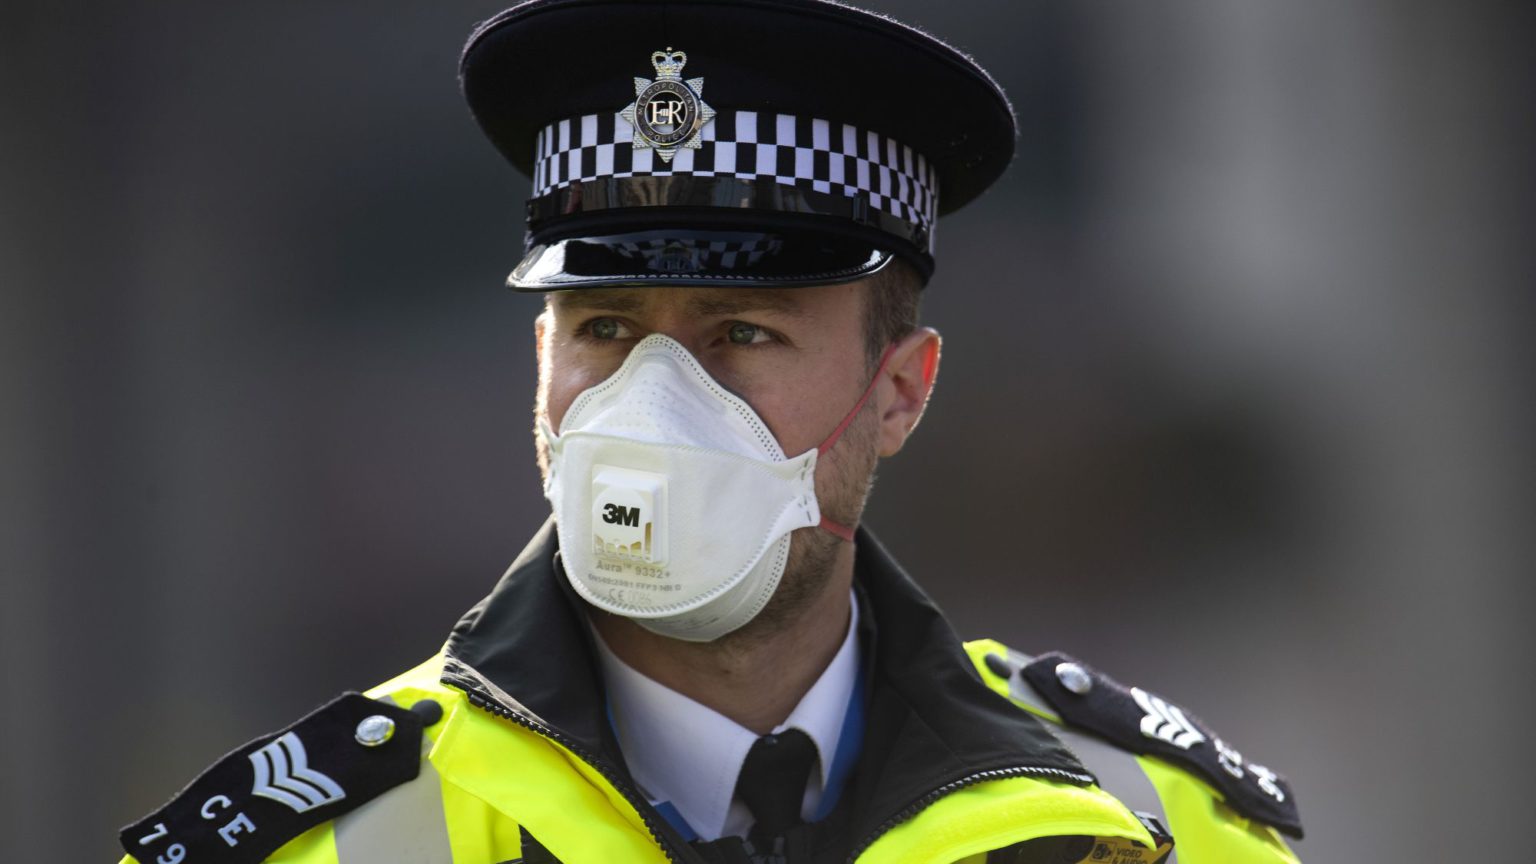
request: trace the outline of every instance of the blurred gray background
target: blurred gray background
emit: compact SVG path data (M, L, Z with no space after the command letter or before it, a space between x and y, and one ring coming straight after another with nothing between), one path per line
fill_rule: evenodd
M1292 778L1310 835L1297 849L1307 861L1451 861L1517 841L1528 817L1533 491L1531 61L1513 26L1468 4L1253 0L894 2L876 4L973 52L1013 96L1024 128L1017 160L999 187L939 230L940 264L924 313L946 336L944 368L929 416L907 452L884 467L869 520L969 636L993 635L1029 652L1060 647L1192 707L1247 754ZM0 630L0 860L78 862L116 859L116 828L155 807L230 746L283 725L344 688L364 688L432 654L457 616L489 588L546 512L531 456L533 301L498 287L519 253L524 183L478 135L456 91L455 61L465 35L500 3L124 2L108 5L8 3L0 33Z

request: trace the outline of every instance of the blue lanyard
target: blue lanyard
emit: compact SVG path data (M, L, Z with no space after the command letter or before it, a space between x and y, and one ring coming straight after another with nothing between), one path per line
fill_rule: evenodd
M864 674L858 670L840 733L839 740L825 787L813 821L820 821L829 815L839 799L861 750L865 725Z

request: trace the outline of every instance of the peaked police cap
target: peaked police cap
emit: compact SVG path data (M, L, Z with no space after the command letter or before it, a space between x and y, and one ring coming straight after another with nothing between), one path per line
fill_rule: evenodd
M471 111L492 144L534 185L527 207L526 255L507 281L511 288L530 291L643 284L800 285L851 281L875 272L899 255L926 279L932 274L935 221L979 196L1004 171L1014 152L1016 120L1004 92L973 59L927 33L866 10L822 0L533 0L502 12L474 29L460 60L461 83Z

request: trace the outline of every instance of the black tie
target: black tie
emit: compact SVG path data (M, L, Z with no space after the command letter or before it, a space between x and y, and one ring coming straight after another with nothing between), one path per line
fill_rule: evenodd
M811 769L817 756L815 745L807 735L798 729L790 729L781 733L762 736L752 745L740 772L735 794L747 805L755 820L749 836L754 840L772 838L782 835L785 830L801 823L800 811Z

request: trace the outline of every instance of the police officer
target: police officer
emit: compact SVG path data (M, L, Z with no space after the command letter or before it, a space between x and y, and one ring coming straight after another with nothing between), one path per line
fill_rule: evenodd
M365 695L347 694L286 729L236 749L159 810L121 832L129 861L471 864L502 862L1266 862L1295 861L1280 835L1301 836L1291 787L1175 704L1058 654L1030 657L991 641L965 642L859 521L877 460L895 455L920 420L939 368L940 336L917 324L918 296L934 271L934 222L982 193L1010 161L1016 130L1008 99L975 61L930 36L885 18L822 0L531 0L477 27L461 57L462 88L485 135L531 182L525 254L507 284L547 298L535 327L539 364L537 453L553 515L489 595L457 624L439 655Z

